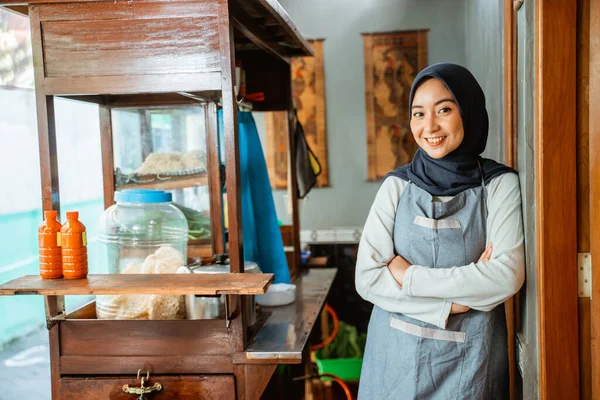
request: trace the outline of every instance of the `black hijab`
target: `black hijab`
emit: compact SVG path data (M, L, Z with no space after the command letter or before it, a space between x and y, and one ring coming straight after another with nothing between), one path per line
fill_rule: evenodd
M464 67L449 63L442 63L432 65L422 70L415 79L412 85L409 100L409 113L412 117L412 104L416 90L426 79L433 78L440 80L452 94L459 109L463 124L464 132L464 137L459 147L441 159L435 159L431 157L422 149L418 149L411 163L400 167L391 172L386 176L396 176L404 180L412 182L434 196L452 196L471 188L480 186L483 178L486 184L494 177L510 172L517 172L510 168L493 160L480 157L486 146L489 125L484 93L474 76Z

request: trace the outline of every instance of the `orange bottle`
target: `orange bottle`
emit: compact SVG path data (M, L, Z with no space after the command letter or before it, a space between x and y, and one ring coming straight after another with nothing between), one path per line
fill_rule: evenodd
M66 279L78 279L85 278L88 273L87 244L86 228L78 219L78 212L67 212L67 222L63 225L61 230L62 238L62 252L63 274Z
M61 250L61 225L57 220L57 210L44 211L44 222L38 227L38 242L40 262L40 276L44 279L55 279L63 277L62 259Z

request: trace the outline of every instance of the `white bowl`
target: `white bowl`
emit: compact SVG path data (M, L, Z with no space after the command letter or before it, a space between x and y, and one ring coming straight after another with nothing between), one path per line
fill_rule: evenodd
M271 284L266 293L262 295L256 295L256 303L263 306L281 306L293 303L295 301L296 285L290 284L281 283L277 284Z

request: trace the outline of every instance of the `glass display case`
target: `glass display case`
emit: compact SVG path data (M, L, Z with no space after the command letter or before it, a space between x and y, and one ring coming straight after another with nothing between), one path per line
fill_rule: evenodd
M184 106L129 107L111 109L111 117L114 181L115 190L138 188L154 188L171 192L173 204L182 211L188 221L188 259L195 259L212 254L211 243L211 196L221 196L222 189L212 194L209 185L209 174L207 137L206 130L207 107L200 104ZM222 211L213 215L222 214Z

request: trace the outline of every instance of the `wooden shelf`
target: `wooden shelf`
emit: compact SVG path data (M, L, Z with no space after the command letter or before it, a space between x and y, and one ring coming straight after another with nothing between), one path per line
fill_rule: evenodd
M130 294L196 294L200 295L239 294L249 295L256 294L264 294L273 279L273 274L256 274L123 274L89 275L86 279L72 280L61 279L45 280L33 275L25 276L0 285L0 295L107 295Z
M134 183L123 185L119 185L114 189L118 190L137 188L149 188L165 190L171 190L184 189L189 187L204 186L208 186L208 176L206 172L194 174L193 175L173 176L164 177L165 180L145 183ZM145 180L142 176L139 180Z

